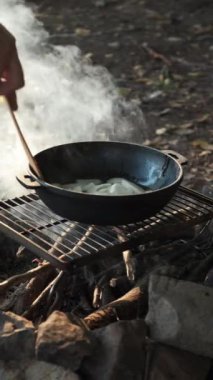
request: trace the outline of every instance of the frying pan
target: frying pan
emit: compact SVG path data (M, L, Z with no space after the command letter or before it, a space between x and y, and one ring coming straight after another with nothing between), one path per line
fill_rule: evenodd
M44 180L37 176L30 165L29 172L22 177L17 177L18 181L26 188L35 190L42 201L55 213L66 219L78 221L84 223L103 225L115 225L132 223L154 215L167 204L178 188L183 177L182 164L186 163L186 159L178 153L171 151L160 151L150 147L127 143L101 141L71 143L52 147L36 154L34 158L42 170ZM78 179L100 179L104 181L114 177L121 177L136 183L146 189L145 193L134 195L120 195L116 196L79 193L61 188L53 184L66 184L74 182Z

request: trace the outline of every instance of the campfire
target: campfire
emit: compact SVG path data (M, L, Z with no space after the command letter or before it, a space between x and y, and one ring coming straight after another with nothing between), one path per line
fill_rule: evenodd
M63 371L75 371L81 378L104 379L120 379L127 365L132 375L145 379L156 379L161 361L167 361L172 374L178 364L172 362L179 359L191 374L188 378L205 379L210 368L210 359L213 355L212 348L212 333L203 332L203 324L210 328L212 308L209 303L213 296L211 286L212 280L210 271L213 259L211 251L212 243L211 222L212 214L212 200L194 191L181 187L167 206L154 216L134 224L115 226L97 226L68 221L50 211L39 199L35 193L0 202L0 231L12 241L20 245L14 257L14 266L9 265L13 274L0 282L1 320L1 338L4 343L0 343L1 358L8 360L26 359L43 361L48 365L59 365ZM133 358L124 359L130 351L125 344L125 339L129 340ZM16 273L16 268L21 266L29 269L22 273ZM99 346L105 356L105 363L100 359ZM18 353L17 342L23 346L23 352ZM107 367L110 373L106 377L102 373ZM111 359L116 346L116 360ZM199 378L196 370L199 362L200 371ZM186 363L190 359L190 364L188 370ZM14 343L10 349L11 339ZM138 363L138 355L142 355Z
M50 167L41 166L45 175L34 177L36 171L25 170L26 159L22 157L8 112L3 109L1 124L1 148L0 253L0 380L18 379L31 380L121 380L213 380L213 339L212 324L213 306L212 199L181 186L182 168L172 158L160 161L165 153L156 151L154 170L150 170L150 163L137 155L132 163L133 153L128 146L123 155L128 165L124 168L122 159L120 169L108 177L124 179L123 174L129 173L129 180L140 179L142 174L135 171L141 161L148 174L147 190L155 196L135 203L120 202L119 214L113 203L95 200L93 204L83 203L88 194L81 193L68 195L62 185L67 185L72 168L76 169L79 156L86 168L86 176L74 173L72 180L93 179L101 178L105 164L102 155L94 155L93 163L87 161L93 156L94 148L84 158L77 148L73 156L68 149L60 156L57 148L48 160ZM84 56L76 46L50 46L51 38L36 19L32 11L23 1L7 0L0 3L1 20L16 36L26 75L26 87L20 94L20 119L24 129L29 126L27 136L40 164L47 148L55 145L87 141L117 141L134 142L166 149L176 146L181 134L177 133L178 140L172 137L175 130L171 124L163 121L163 128L156 127L153 140L145 121L137 97L131 101L121 95L106 69L90 64L89 53ZM190 74L188 61L182 60L181 56L168 59L140 40L140 44L151 59L165 64L161 71L154 69L154 78L160 76L156 87L151 76L147 83L148 93L143 95L143 104L162 98L163 108L157 110L156 117L161 119L175 109L179 112L187 98L178 85L179 99L168 103L166 107L164 89L177 80L183 86L182 76L169 71L171 63L178 63L187 67L187 77L194 79L199 75L197 65ZM190 136L192 128L209 121L209 115L205 113L191 123L181 121L180 130L183 136ZM134 62L133 72L139 79L135 85L139 90L150 70L149 61L145 71L139 62ZM198 139L186 148L204 146L201 158L210 157L212 146L204 140ZM25 171L26 188L36 190L30 193L18 192L16 177L19 172ZM111 159L106 167L116 169L119 154L108 153L103 156ZM87 29L77 27L74 32L76 38L88 34ZM149 23L157 19L147 10L148 26L145 30L154 32ZM119 78L119 86L126 85L131 74L128 69L128 76ZM70 200L61 207L56 201L60 195ZM52 196L51 206L46 203L46 193ZM62 167L67 168L68 178L62 175ZM165 144L159 144L159 137L165 135ZM110 41L107 48L115 47L117 42ZM190 93L194 94L194 84L189 83ZM163 188L165 192L155 197L156 191ZM163 30L169 26L168 21L162 22ZM180 39L172 35L170 44ZM203 109L203 98L199 94L199 103ZM196 39L206 36L197 34L198 28L196 24ZM98 173L90 171L99 165ZM76 206L78 218L72 215ZM98 213L99 222L92 219ZM57 12L52 19L60 18ZM69 24L68 35L72 37ZM59 30L63 31L63 25L59 25ZM145 147L147 152L153 149Z

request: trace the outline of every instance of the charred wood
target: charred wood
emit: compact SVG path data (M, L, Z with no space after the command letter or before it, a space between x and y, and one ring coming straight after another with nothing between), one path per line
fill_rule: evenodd
M137 318L139 310L147 307L147 298L143 292L139 287L136 287L131 290L120 298L114 301L109 303L101 308L95 312L84 318L85 322L90 329L100 328L118 320L125 320Z

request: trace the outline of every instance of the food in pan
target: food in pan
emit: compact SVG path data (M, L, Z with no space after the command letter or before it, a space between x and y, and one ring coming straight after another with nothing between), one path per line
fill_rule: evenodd
M134 195L143 193L146 191L140 186L130 181L123 178L112 178L104 182L98 179L78 179L73 183L61 185L62 184L54 184L58 187L61 187L66 190L71 191L82 193L92 194L99 195L110 195L114 196L123 195Z

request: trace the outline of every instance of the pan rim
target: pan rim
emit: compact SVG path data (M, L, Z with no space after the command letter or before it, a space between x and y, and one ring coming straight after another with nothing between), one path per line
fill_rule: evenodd
M120 195L93 194L88 193L76 192L71 190L67 190L57 186L45 181L39 179L30 166L29 167L31 172L38 183L47 189L55 193L57 191L58 194L63 195L68 197L72 197L88 199L93 199L116 200L120 198L125 199L133 198L135 199L143 197L147 197L151 194L159 193L166 190L174 187L180 183L183 178L183 169L181 165L175 158L164 152L155 148L148 146L130 142L131 143L125 142L116 141L100 140L93 140L91 141L80 141L69 143L61 144L54 146L48 148L37 153L34 157L36 158L38 155L43 153L54 148L58 148L63 147L68 145L95 144L99 143L108 144L116 144L130 146L134 146L140 148L144 148L150 151L153 151L166 156L176 164L179 170L179 173L176 179L168 185L158 189L152 190L148 190L140 194Z

